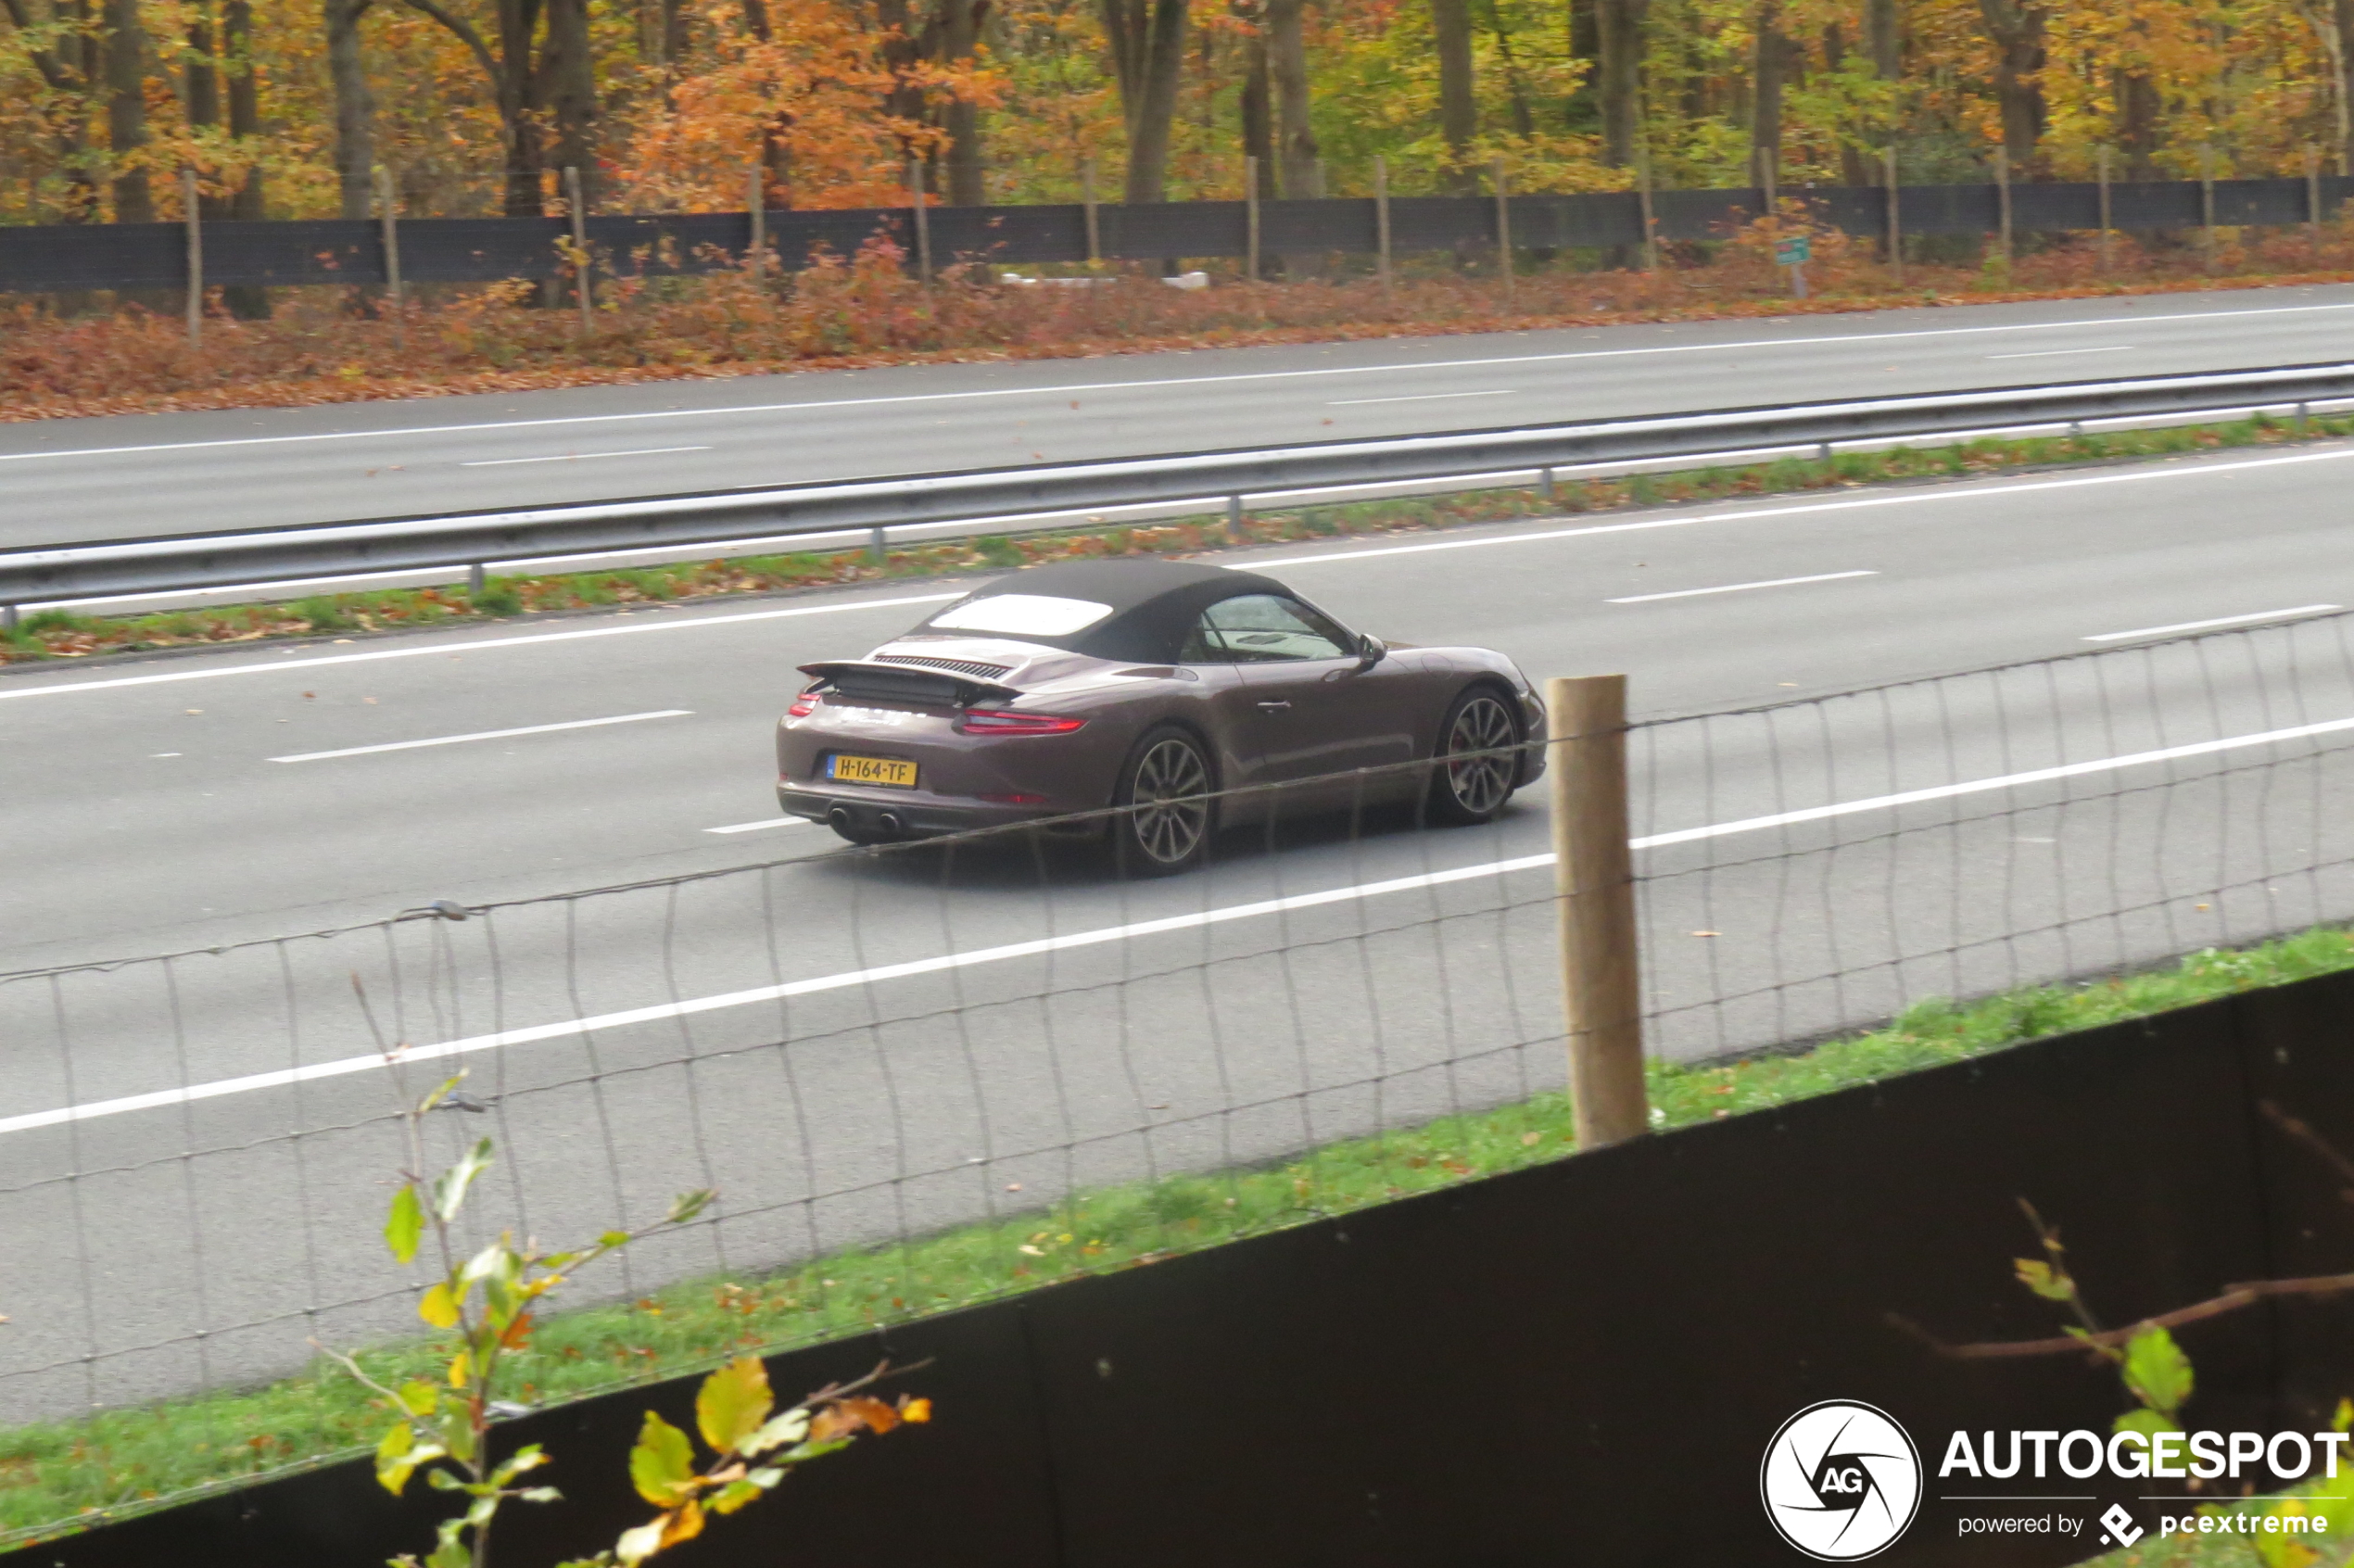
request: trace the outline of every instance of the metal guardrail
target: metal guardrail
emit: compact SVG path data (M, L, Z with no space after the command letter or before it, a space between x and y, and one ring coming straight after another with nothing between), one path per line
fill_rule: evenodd
M2354 361L1652 417L801 485L484 512L383 519L231 534L156 537L0 553L0 610L10 626L26 602L183 590L390 571L462 568L478 580L485 562L859 533L880 551L893 529L971 522L979 534L993 518L1177 502L1224 503L1231 523L1239 523L1252 496L1515 473L1584 465L1817 447L1827 455L1841 444L2153 416L2293 409L2301 420L2309 404L2354 399Z

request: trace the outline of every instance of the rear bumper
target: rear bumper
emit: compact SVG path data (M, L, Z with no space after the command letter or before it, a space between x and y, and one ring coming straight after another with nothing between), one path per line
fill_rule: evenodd
M931 837L1052 819L1064 814L1052 805L989 802L887 787L779 779L777 790L780 807L787 814L824 824L837 807L847 812L854 828L898 836Z

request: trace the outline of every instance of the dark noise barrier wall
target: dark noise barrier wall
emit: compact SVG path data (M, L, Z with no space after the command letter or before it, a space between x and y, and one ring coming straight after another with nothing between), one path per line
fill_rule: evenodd
M2062 1228L2093 1311L2120 1325L2251 1278L2354 1268L2354 1219L2322 1164L2256 1114L2269 1097L2354 1150L2354 976L2336 976L2120 1025L1695 1129L771 1360L780 1395L862 1372L880 1357L933 1361L906 1385L936 1398L936 1420L805 1469L761 1504L661 1560L677 1567L835 1562L1171 1568L1527 1564L1792 1564L1804 1561L1770 1535L1756 1490L1763 1449L1783 1419L1819 1398L1864 1399L1892 1412L1925 1450L1930 1502L1884 1563L2062 1563L2098 1548L2044 1537L1963 1538L1933 1473L1950 1430L2106 1428L2123 1403L2114 1374L2073 1357L1999 1363L1941 1360L1885 1321L1895 1311L1953 1339L2050 1335L2057 1318L2011 1281L2011 1258L2035 1250L2015 1204L2025 1196ZM395 1550L425 1549L437 1493L389 1500L361 1461L117 1524L24 1552L26 1568L233 1562L243 1568L373 1568ZM2354 1300L2240 1311L2183 1331L2198 1374L2193 1427L2320 1430L2354 1377ZM596 1549L642 1514L625 1480L625 1455L646 1407L690 1424L692 1379L519 1419L505 1435L549 1444L568 1504L516 1512L500 1556L516 1568ZM2046 1486L2105 1492L2085 1512L2168 1483Z
M0 226L0 292L177 287L187 281L187 233L181 223ZM207 285L381 285L386 281L383 231L373 220L204 223L203 267ZM404 219L398 227L402 275L406 282L483 282L558 274L568 220L558 218ZM589 216L585 224L598 269L621 275L690 274L738 264L752 237L747 213ZM931 207L927 213L930 251L939 264L963 259L1014 265L1088 259L1083 207ZM1241 257L1248 246L1246 203L1210 201L1098 207L1099 253L1108 259ZM1510 227L1516 248L1633 246L1644 237L1636 192L1511 196ZM877 234L916 251L909 209L770 211L764 216L772 249L783 267L800 268L820 250L846 258ZM1371 253L1377 248L1375 202L1368 198L1264 202L1261 208L1261 251ZM2214 221L2221 225L2289 225L2335 215L2354 180L2326 175L2310 187L2301 179L2214 181ZM1394 250L1411 253L1494 243L1497 213L1493 197L1397 197L1390 203ZM1900 187L1901 228L1912 234L1993 234L2000 226L1999 189L1993 184ZM1652 198L1659 238L1717 239L1765 209L1763 192L1752 190L1660 190ZM2202 186L2196 182L2113 183L2110 225L2123 231L2183 230L2203 222ZM2101 224L2097 184L2039 183L2011 187L2015 230L2094 230ZM1783 188L1778 195L1810 204L1819 221L1869 237L1887 233L1887 191L1879 188Z

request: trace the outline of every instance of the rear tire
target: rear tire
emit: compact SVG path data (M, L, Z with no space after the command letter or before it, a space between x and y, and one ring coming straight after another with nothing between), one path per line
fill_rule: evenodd
M1112 803L1119 808L1109 826L1115 862L1121 873L1154 877L1173 875L1189 869L1205 859L1215 821L1213 803L1207 798L1215 784L1209 759L1194 735L1171 725L1149 730L1137 743L1121 770Z
M1522 724L1512 704L1497 689L1483 685L1465 690L1451 704L1441 726L1429 794L1430 815L1442 823L1469 826L1490 822L1500 813L1516 789L1523 758L1516 749L1523 739Z

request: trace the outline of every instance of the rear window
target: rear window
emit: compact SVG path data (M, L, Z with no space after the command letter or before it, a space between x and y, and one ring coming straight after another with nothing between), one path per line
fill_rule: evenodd
M1044 638L1066 637L1096 624L1112 613L1112 606L1090 601L1056 597L1007 593L980 597L954 606L934 617L928 625L930 628Z

